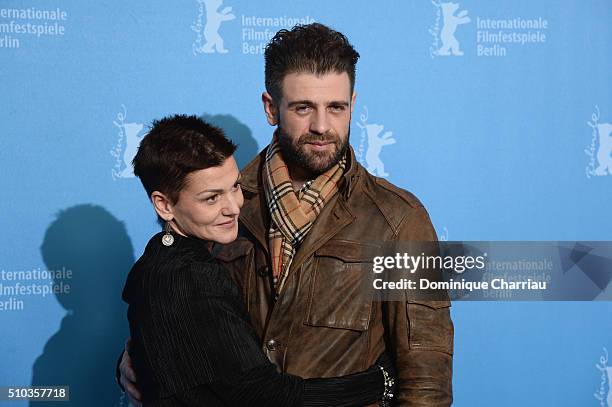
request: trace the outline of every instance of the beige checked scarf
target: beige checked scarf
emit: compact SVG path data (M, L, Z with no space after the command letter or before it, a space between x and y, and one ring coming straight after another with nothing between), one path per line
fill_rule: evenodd
M269 244L272 263L272 270L277 293L281 292L293 258L298 247L312 227L313 223L323 207L338 190L337 185L343 174L346 164L345 157L333 167L313 180L308 182L298 193L294 191L287 167L280 152L276 133L267 151L263 170L264 188L271 219L269 234Z

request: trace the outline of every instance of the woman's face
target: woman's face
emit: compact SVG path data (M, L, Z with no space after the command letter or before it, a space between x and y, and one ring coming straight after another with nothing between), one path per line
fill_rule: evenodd
M236 239L238 230L238 218L243 202L243 197L239 182L240 174L235 159L231 156L218 166L196 171L187 175L185 185L179 194L178 202L170 206L173 218L170 222L175 232L184 235L221 243L229 243Z

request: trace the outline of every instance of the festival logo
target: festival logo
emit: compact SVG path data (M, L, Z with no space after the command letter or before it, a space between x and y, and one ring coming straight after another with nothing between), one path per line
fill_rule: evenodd
M115 147L109 152L116 159L115 164L111 172L113 179L122 178L134 178L132 161L137 152L140 143L145 134L143 134L144 123L126 122L127 114L125 105L122 105L122 111L118 113L113 123L118 129L117 141Z
M214 53L225 54L229 52L224 43L224 39L220 33L222 23L238 19L238 24L231 24L232 28L223 35L232 45L241 41L241 53L247 55L262 55L265 51L266 46L279 29L289 29L298 24L304 25L314 23L314 19L308 15L304 16L270 15L265 16L259 15L235 15L230 6L223 6L223 0L196 0L198 5L198 14L191 28L196 34L196 38L192 45L193 55Z
M455 36L458 26L469 23L471 21L466 10L459 11L459 3L440 3L439 0L433 0L432 3L436 8L436 21L433 32L431 29L430 31L435 37L432 51L432 55L445 56L453 55L458 56L464 55L459 46L459 42ZM440 14L444 25L440 28ZM437 47L441 42L441 47Z
M460 10L460 3L448 2L440 2L440 0L431 0L435 10L435 19L429 30L433 40L429 48L431 58L438 56L462 56L466 47L468 53L480 57L506 57L511 50L526 46L546 43L549 24L548 19L541 17L500 17L490 18L486 16L478 16L474 18L476 26L475 35L468 43L463 35L462 43L465 47L461 47L456 35L458 27L469 23L473 20L468 15L468 10Z
M227 53L229 52L224 45L223 39L219 33L219 30L223 22L234 20L236 17L232 12L232 7L227 6L220 10L223 0L197 0L199 7L199 13L195 23L191 26L192 30L196 32L197 36L193 46L193 55L204 53ZM204 16L207 18L204 23Z
M396 143L391 131L387 131L383 133L384 127L382 124L376 124L368 123L368 109L364 105L364 112L360 116L360 120L356 124L361 130L361 137L359 146L356 153L357 158L366 168L372 175L383 177L390 176L385 170L384 164L380 157L381 152L383 147ZM364 158L364 151L365 153L365 161Z
M6 48L8 49L23 48L31 44L43 44L48 43L45 39L49 38L58 39L65 37L67 31L66 28L69 18L69 13L65 10L58 7L51 9L40 9L36 7L23 7L19 8L11 7L1 7L7 4L0 5L0 49Z
M460 56L464 55L460 48L459 42L455 36L455 33L459 25L467 24L472 20L467 16L468 10L459 11L459 4L450 2L440 3L439 0L432 0L432 4L436 7L436 20L434 25L429 31L435 39L430 49L430 53L432 57L437 56ZM440 29L440 19L442 19L443 24Z
M591 116L591 120L587 121L587 125L592 128L592 136L590 145L584 151L590 158L589 163L586 168L586 174L589 179L592 176L599 176L612 175L612 123L600 123L600 110L596 104L595 111Z
M593 396L600 402L600 407L612 407L612 365L609 365L609 357L607 349L603 347L604 354L600 357L599 362L595 365L597 369L601 372L601 381L600 386L598 390Z

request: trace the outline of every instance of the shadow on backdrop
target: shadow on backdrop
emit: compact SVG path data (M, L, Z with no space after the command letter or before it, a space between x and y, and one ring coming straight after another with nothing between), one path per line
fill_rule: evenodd
M46 343L43 353L34 363L32 386L70 385L70 402L44 402L44 406L98 406L111 407L118 404L121 394L114 380L115 363L128 334L125 306L121 300L121 293L125 278L134 261L132 245L124 225L104 208L92 205L79 205L61 211L47 230L41 248L43 260L49 270L72 270L72 278L53 281L70 285L70 292L56 295L57 300L67 312L61 323L60 329ZM32 407L41 403L31 403Z
M214 115L203 113L200 118L222 129L228 138L238 145L238 149L234 155L238 165L241 170L253 159L259 151L257 141L255 140L249 127L231 115L218 114Z

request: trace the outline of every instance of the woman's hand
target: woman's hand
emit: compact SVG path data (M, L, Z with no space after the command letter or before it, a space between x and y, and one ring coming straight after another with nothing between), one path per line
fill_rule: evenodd
M137 387L136 380L136 374L133 367L131 359L128 352L131 346L131 339L128 339L125 344L123 355L119 366L120 374L119 382L126 392L132 406L137 407L142 407L141 393Z

